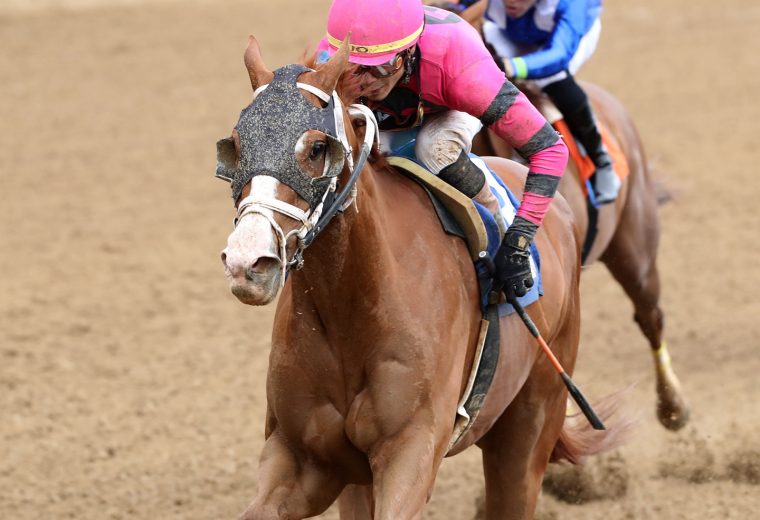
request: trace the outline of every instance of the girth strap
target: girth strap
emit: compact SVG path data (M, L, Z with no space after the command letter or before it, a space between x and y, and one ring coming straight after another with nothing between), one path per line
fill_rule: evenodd
M451 451L476 421L491 385L498 363L500 351L500 327L498 309L498 305L492 304L486 307L484 318L481 322L481 331L472 368L467 387L457 409L457 415L453 432L448 446L447 453Z

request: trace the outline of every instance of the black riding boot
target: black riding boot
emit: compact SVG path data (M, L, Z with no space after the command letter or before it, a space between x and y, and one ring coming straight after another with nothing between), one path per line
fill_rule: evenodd
M611 202L616 199L621 183L613 169L612 161L602 141L591 106L585 93L570 75L564 79L546 86L544 90L549 96L563 115L570 130L583 146L596 168L595 172L591 180L594 189L596 202L602 204Z

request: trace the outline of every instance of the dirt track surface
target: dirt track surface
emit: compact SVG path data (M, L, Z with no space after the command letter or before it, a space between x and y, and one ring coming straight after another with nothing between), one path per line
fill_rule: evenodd
M258 454L263 444L264 386L272 308L243 307L228 291L218 257L230 228L232 209L227 185L213 179L215 140L228 134L251 94L241 55L248 33L258 36L270 68L292 62L322 34L328 1L119 2L80 0L72 11L54 0L36 3L0 0L0 328L0 519L234 519L254 495ZM692 409L692 424L677 434L662 430L654 416L653 370L647 345L631 319L632 307L601 265L583 274L583 342L575 380L592 399L637 382L627 406L642 418L635 436L620 452L595 461L584 476L583 505L568 504L544 493L537 519L753 519L760 507L758 346L760 228L757 129L760 83L760 7L755 0L716 3L703 0L607 0L600 50L579 76L608 88L626 104L636 121L651 158L678 199L662 210L661 268L668 343ZM477 449L445 462L425 518L471 519L482 483Z

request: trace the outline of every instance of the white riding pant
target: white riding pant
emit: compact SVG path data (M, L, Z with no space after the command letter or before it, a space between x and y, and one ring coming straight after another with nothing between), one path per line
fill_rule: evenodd
M591 27L581 39L577 50L571 59L567 71L561 71L553 75L532 80L541 88L566 78L568 70L571 75L575 75L580 68L594 53L601 33L601 23L598 17ZM492 45L501 58L512 58L525 55L539 50L541 46L525 45L517 44L509 40L495 23L485 20L483 27L483 33L485 41Z
M451 110L444 112L426 116L421 127L399 132L384 131L380 133L380 145L384 153L388 153L414 138L416 132L416 142L415 151L417 159L433 173L437 175L443 168L455 162L463 150L468 154L471 150L473 138L482 129L482 124L479 119L464 112Z

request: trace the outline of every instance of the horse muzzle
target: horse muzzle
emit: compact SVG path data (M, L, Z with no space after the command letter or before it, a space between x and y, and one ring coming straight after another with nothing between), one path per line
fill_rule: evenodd
M222 252L222 260L225 266L225 274L230 285L231 292L243 303L251 305L265 305L271 302L277 294L280 286L281 268L281 263L278 258L270 257L262 257L248 263L232 262L226 252Z
M281 285L282 267L282 261L277 253L276 240L268 224L264 219L260 220L251 216L240 224L229 237L227 247L221 252L221 258L232 293L243 303L251 305L266 305L274 299Z

